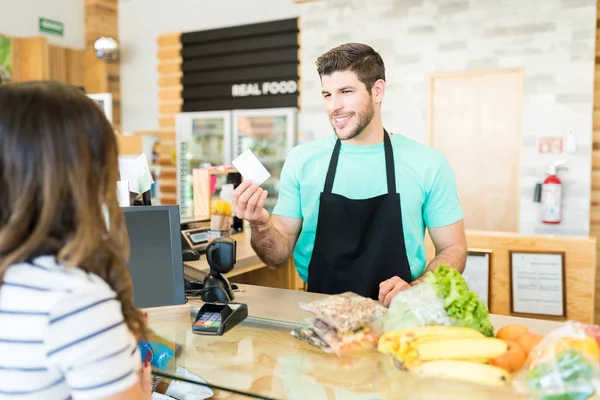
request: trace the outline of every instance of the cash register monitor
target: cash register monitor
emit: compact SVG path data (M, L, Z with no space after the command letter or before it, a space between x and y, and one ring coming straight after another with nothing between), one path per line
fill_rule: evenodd
M144 206L122 207L128 232L130 244L130 258L127 264L132 279L134 294L133 304L139 308L185 304L183 264L180 227L179 208L176 204L166 206Z

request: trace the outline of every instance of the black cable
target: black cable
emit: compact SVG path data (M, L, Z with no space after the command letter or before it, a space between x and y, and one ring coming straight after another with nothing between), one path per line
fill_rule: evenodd
M181 377L175 376L159 371L152 369L152 375L173 380L185 382L214 389L232 393L249 397L267 400L276 400L278 399L266 397L253 394L247 393L233 389L223 387L202 382L196 381Z

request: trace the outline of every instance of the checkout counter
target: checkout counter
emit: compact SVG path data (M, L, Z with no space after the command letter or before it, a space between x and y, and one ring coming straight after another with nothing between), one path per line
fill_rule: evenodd
M509 387L488 387L462 382L423 378L398 370L388 358L373 349L339 358L292 337L290 331L306 323L310 315L298 305L324 296L303 291L302 286L292 262L276 271L270 269L260 261L250 246L250 230L230 235L235 241L235 264L223 274L236 288L234 302L247 305L247 317L222 335L205 335L192 333L192 327L204 303L201 297L189 297L185 303L163 307L143 307L148 314L150 328L160 337L175 344L176 350L162 374L170 376L163 383L202 379L209 384L210 395L202 398L342 399L465 399L526 399ZM564 319L574 319L589 323L593 321L595 290L595 238L535 238L523 235L468 232L469 252L486 253L490 261L487 265L490 281L491 319L496 329L509 324L525 325L534 333L545 334L559 327ZM509 254L515 251L557 251L565 249L566 315L562 317L516 317L505 306L510 303ZM186 270L201 274L210 273L211 261L206 247L198 259L184 262ZM174 237L179 238L179 254L183 254L181 228ZM197 386L195 393L207 393L206 386ZM128 212L132 215L142 208L133 207Z
M370 399L442 399L446 400L481 399L527 399L515 392L510 385L503 387L490 387L461 382L420 377L397 369L389 359L374 349L355 353L339 358L334 354L328 354L291 336L290 331L304 324L311 315L299 307L299 303L312 301L324 296L319 294L249 285L240 285L241 292L236 293L236 301L247 305L249 317L222 336L196 335L190 329L203 302L192 299L187 305L147 309L150 327L157 335L180 346L163 373L170 377L157 386L163 393L169 383L184 381L196 382L200 379L209 384L210 388L196 384L186 390L197 395L209 392L204 398L219 399L329 399L359 400ZM496 328L510 324L526 325L533 333L546 334L560 326L559 322L495 315L490 318Z

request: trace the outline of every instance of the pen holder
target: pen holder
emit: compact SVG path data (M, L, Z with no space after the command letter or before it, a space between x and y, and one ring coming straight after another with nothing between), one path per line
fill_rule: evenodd
M211 216L210 225L210 230L217 231L221 231L230 230L231 228L231 216L223 215L213 215Z
M228 202L221 200L217 200L212 202L210 225L210 231L208 232L209 240L216 238L228 236L231 234L232 218L231 206Z

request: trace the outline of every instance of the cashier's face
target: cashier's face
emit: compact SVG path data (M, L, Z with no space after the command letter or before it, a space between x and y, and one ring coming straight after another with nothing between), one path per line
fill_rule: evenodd
M366 86L360 81L355 73L351 71L337 71L329 75L323 75L321 79L322 85L322 93L324 100L325 109L330 119L330 122L336 134L340 140L349 140L354 138L360 134L369 124L375 115L375 110L373 97L367 90Z

